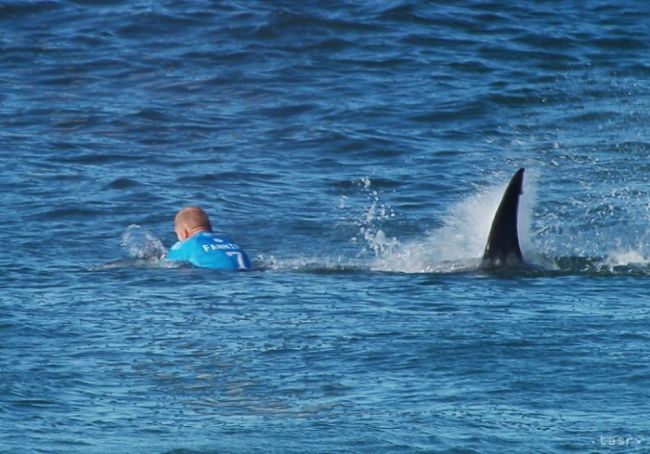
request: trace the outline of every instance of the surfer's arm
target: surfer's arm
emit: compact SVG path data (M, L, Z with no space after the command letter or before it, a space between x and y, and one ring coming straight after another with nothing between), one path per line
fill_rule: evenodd
M176 243L169 249L165 258L166 260L175 261L189 261L185 250L182 246L182 242L180 241Z

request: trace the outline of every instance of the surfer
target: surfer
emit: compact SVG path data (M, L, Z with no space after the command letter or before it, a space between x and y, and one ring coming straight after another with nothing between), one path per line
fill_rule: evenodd
M247 255L236 243L226 236L217 235L213 233L211 224L207 213L199 207L190 206L182 209L175 216L174 228L179 241L170 248L166 256L166 260L188 262L198 267L205 268L228 270L251 270L251 263Z

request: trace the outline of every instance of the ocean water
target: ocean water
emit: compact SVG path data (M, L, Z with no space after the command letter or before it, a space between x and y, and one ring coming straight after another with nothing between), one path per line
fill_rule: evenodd
M0 264L0 453L424 452L447 453L564 452L650 452L650 21L650 3L642 1L332 1L0 1L0 202L3 237ZM217 231L231 234L254 259L254 272L228 273L168 265L159 259L174 240L173 217L178 208L195 203L208 210ZM520 167L527 168L519 228L524 255L534 271L487 274L477 269L495 208L511 174Z

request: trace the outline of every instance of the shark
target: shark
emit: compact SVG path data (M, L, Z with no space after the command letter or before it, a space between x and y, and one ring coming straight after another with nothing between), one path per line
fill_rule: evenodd
M512 177L503 195L492 222L485 249L481 261L480 268L486 270L527 268L520 246L517 226L518 222L519 200L521 194L525 168L520 168Z

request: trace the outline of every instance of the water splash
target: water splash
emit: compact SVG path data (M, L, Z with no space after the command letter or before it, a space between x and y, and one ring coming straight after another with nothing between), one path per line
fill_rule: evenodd
M650 264L650 258L646 253L642 244L640 244L635 247L621 249L617 249L609 251L606 256L601 260L599 264L611 272L614 272L619 269L624 268L631 268L640 269L647 268Z
M382 193L367 176L353 183L359 190L354 194L340 197L339 207L349 214L344 220L345 225L355 227L350 243L361 246L357 253L346 253L333 257L322 256L289 258L259 257L261 268L270 270L324 272L372 271L406 273L451 273L476 271L479 267L493 218L508 182L507 174L499 184L481 187L452 206L440 216L440 227L430 230L423 237L405 240L388 235L383 228L397 216L391 206L382 199ZM535 266L532 274L551 275L567 273L617 275L633 273L650 274L650 231L642 232L623 229L616 223L617 231L604 236L602 228L584 229L601 221L602 215L597 208L585 208L587 215L583 222L567 224L566 219L576 219L569 206L555 205L553 210L535 209L539 176L535 171L528 171L524 180L523 193L520 199L518 222L519 240L525 262ZM617 203L621 203L621 192L612 195ZM605 219L611 224L611 213ZM635 199L634 208L640 202Z
M364 177L357 180L349 181L356 190L351 194L340 196L337 207L343 214L338 220L340 228L342 225L348 235L349 227L354 228L349 243L353 246L352 250L346 247L336 255L302 255L295 257L278 257L267 254L260 254L254 259L256 269L272 271L295 271L317 273L357 272L370 270L367 259L389 254L401 245L396 238L388 236L381 227L385 221L395 218L395 212L388 203L382 201L381 189L377 189L369 177ZM358 250L353 250L360 246Z
M642 265L644 266L650 263L650 258L649 258L636 250L626 250L622 251L614 251L607 255L606 263L610 266L633 265Z
M452 206L442 219L442 226L429 232L425 238L401 243L395 239L388 248L378 250L371 266L375 270L407 273L456 272L476 269L480 263L494 215L507 184L506 183L484 188ZM526 178L524 185L524 194L521 198L518 227L521 245L525 260L535 264L538 260L534 245L531 239L532 209L535 192L535 178Z
M380 200L380 192L372 187L372 182L369 177L363 177L356 184L361 188L361 192L369 203L359 220L353 220L353 224L358 228L357 233L351 240L352 243L359 243L363 245L357 256L360 257L370 254L375 256L379 256L392 253L400 244L396 237L388 237L380 227L383 222L396 216L390 205Z
M165 256L167 251L160 239L150 232L138 225L134 224L128 227L121 237L121 245L128 253L132 258L156 261L162 260Z
M115 260L96 266L89 268L93 271L103 271L117 269L140 268L177 268L187 266L182 262L177 262L164 260L167 250L164 246L161 240L152 233L138 225L133 224L128 227L121 236L121 245L129 255L129 259L121 259Z

